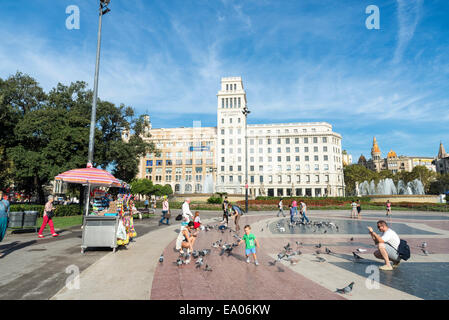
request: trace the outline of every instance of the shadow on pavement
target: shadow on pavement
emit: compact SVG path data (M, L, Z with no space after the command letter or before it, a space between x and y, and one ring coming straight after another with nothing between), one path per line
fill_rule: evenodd
M16 241L6 246L10 246L5 250L2 250L3 256L2 254L2 258L4 258L8 255L13 252L24 248L32 245L36 243L37 241L38 240L34 240L30 241L21 243ZM1 249L3 249L2 247Z

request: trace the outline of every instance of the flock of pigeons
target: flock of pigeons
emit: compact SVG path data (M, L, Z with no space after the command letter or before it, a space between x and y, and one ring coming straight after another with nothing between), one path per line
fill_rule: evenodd
M179 255L175 263L178 267L189 264L191 262L191 258L195 259L195 265L197 269L201 269L204 265L204 271L212 271L212 268L205 261L205 257L211 254L211 249L204 249L200 250L195 250L192 252L185 252ZM229 257L231 255L233 248L238 246L237 242L231 243L226 243L221 239L212 243L212 248L221 249L220 256L226 253ZM234 231L226 227L224 228L217 225L212 226L210 225L205 225L203 231L208 232L214 230L223 233L228 229L230 233ZM163 263L164 259L163 252L159 258L159 263ZM232 236L239 241L242 239L236 234Z
M204 271L212 271L212 269L205 261L205 257L211 254L211 249L203 249L201 250L195 250L191 253L187 252L180 255L175 263L179 267L185 264L189 264L192 256L195 260L196 269L201 269L204 265ZM273 261L268 262L270 266L274 266L282 260L288 261L291 265L295 265L300 261L297 257L302 254L300 248L304 243L296 241L296 248L293 248L289 242L277 255L277 258ZM323 233L327 233L328 229L339 231L339 226L332 222L323 221L306 223L294 220L293 224L289 223L289 227L296 226L310 229L314 232L319 232L323 230ZM212 243L212 248L221 249L220 256L226 253L229 257L232 253L232 250L238 246L237 242L231 243L226 243L221 239ZM315 262L326 262L327 260L321 256L323 252L321 250L323 244L320 243L314 246L316 249L314 255L316 258ZM335 292L342 294L347 294L351 292L355 283L352 282L342 289L337 288ZM203 230L207 232L214 230L224 233L227 228L221 228L217 225L206 225ZM276 223L275 229L279 232L286 232L282 220ZM423 242L419 247L426 256L430 253L427 250L427 243ZM355 261L359 261L364 259L354 251L352 253ZM326 247L325 254L336 254ZM162 253L158 261L163 264L164 258ZM233 237L239 241L242 239L235 233ZM349 241L355 241L352 236ZM357 249L361 252L365 251L362 249ZM269 225L267 222L266 228L268 229ZM259 231L263 232L264 228ZM232 232L231 228L228 232ZM283 269L278 270L283 272Z

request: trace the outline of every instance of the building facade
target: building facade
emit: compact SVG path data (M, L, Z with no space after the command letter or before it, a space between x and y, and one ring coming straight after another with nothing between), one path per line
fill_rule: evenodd
M151 135L150 139L162 153L150 155L140 160L140 168L138 177L151 179L155 184L170 184L176 193L202 193L225 192L232 194L244 194L246 161L245 152L245 136L247 144L248 189L251 196L265 195L270 196L343 196L345 188L343 176L343 165L341 144L342 136L332 131L332 126L326 122L267 124L253 124L247 125L243 110L247 105L246 94L241 77L230 77L221 79L221 87L217 95L217 127L210 127L162 129L147 129Z
M363 165L369 169L374 171L379 172L383 170L388 170L394 173L403 171L410 172L417 166L424 166L428 169L435 172L436 170L435 166L433 162L434 158L430 157L410 156L398 156L395 151L391 149L388 153L386 158L382 158L380 149L377 142L376 138L374 136L373 141L373 145L371 151L371 159L367 161L362 154L357 163Z

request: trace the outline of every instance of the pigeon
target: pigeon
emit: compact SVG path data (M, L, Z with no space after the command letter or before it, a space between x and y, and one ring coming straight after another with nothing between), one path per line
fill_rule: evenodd
M285 255L284 253L280 253L279 252L277 261L279 261L286 256Z
M274 266L276 264L277 260L273 260L275 261L269 261L269 265L272 266Z
M314 247L318 248L321 248L322 246L320 242L319 244Z
M176 262L177 266L179 266L183 264L183 263L182 259L178 258Z
M323 233L327 233L327 229L326 231L325 229Z
M352 237L351 236L350 241L354 241L354 238Z
M284 248L287 252L290 248L290 243L289 243L285 246L284 247Z
M337 287L336 291L337 293L346 294L350 293L352 290L354 283L355 282L351 282L349 285L341 289L338 289Z
M286 271L282 268L278 266L277 268L278 272L283 272Z
M328 261L326 259L319 256L316 257L318 262L323 262Z
M314 252L318 255L321 254L321 250L317 250Z
M303 244L304 243L296 241L297 246L299 246Z
M354 257L356 260L363 259L365 258L363 258L356 253L357 252L352 252Z
M302 253L299 249L296 251L296 255L301 255Z
M426 256L430 253L425 249L421 249L425 256L426 254Z
M421 248L426 248L427 247L427 243L425 242L424 242L421 244Z
M198 258L199 255L198 251L194 250L192 253L193 258L196 258L194 259Z
M164 259L164 257L162 253L159 259L159 262L162 263Z
M203 259L201 256L195 263L197 268L199 268L203 265L204 261L203 263Z
M261 231L262 233L264 229L262 227Z
M212 269L207 263L204 270L207 271L212 271Z
M325 250L326 254L330 254L333 253L331 250L326 247Z

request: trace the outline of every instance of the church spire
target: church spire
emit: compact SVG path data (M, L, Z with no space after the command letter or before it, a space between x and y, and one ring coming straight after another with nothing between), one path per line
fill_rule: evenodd
M440 142L439 150L438 154L438 157L436 158L440 159L445 158L449 156L445 151L444 147L441 141Z
M380 160L381 152L379 147L377 143L376 137L374 137L373 140L373 146L371 150L372 159L375 160Z

